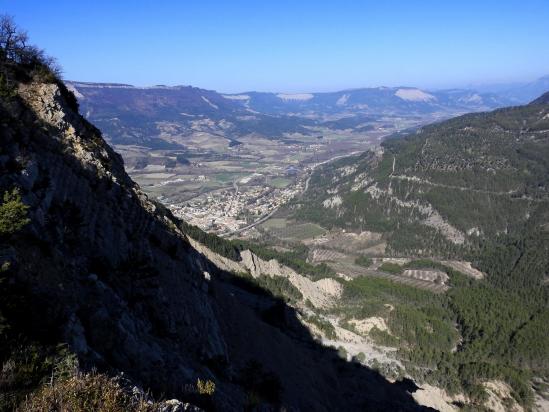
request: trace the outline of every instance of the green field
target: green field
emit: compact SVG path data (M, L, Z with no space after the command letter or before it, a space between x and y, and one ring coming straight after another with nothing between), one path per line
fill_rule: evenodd
M287 225L287 220L283 218L271 218L260 225L260 227L270 230L275 229L284 229Z
M268 184L276 188L284 188L291 184L292 180L290 179L280 177L277 177L269 179Z
M224 172L222 173L218 173L211 175L211 179L212 178L219 182L223 184L230 183L233 181L237 181L247 175L246 173L238 172L234 173L228 172Z
M289 222L283 227L280 221L284 221L284 219L270 219L278 221L273 223L268 224L270 221L265 222L263 227L269 230L270 233L279 238L283 239L304 240L323 235L327 231L324 228L314 223L308 223L294 224Z

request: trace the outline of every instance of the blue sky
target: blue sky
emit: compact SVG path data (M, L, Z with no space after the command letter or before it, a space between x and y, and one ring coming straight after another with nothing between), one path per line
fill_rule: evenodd
M549 1L464 0L412 1L297 1L203 1L41 0L0 0L0 13L14 15L18 24L29 32L32 41L57 58L63 67L65 78L73 80L129 83L138 85L185 84L227 92L256 90L289 92L310 91L326 91L357 87L411 85L430 88L436 88L485 83L531 80L549 73Z

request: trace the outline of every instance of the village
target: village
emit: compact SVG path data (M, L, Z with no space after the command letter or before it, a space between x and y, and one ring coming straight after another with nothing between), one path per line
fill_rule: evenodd
M304 189L304 179L300 179L284 188L278 188L270 186L247 186L239 187L236 181L232 187L209 192L194 198L182 204L174 204L169 206L174 215L209 232L219 234L236 231L245 227L250 227L275 211L281 206L289 201ZM246 177L240 181L240 183L247 183Z

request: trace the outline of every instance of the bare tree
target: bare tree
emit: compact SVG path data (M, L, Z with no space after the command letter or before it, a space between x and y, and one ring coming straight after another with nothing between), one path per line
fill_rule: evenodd
M60 68L56 62L52 57L47 56L43 50L33 45L29 45L29 40L27 32L18 28L12 16L6 15L0 15L0 63L12 62L26 64L33 66L42 66L48 69L54 76L60 76L61 72Z
M0 17L0 48L2 51L3 57L18 62L23 55L27 48L28 36L26 32L18 29L12 16L4 15Z

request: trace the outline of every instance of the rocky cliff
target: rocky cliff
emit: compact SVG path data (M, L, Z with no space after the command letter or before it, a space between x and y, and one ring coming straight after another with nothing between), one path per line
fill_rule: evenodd
M155 214L155 207L125 173L121 158L105 144L97 130L69 108L57 84L20 84L18 98L8 103L2 114L2 187L21 187L24 202L30 206L31 223L26 229L24 239L14 245L14 259L17 264L13 276L46 304L36 315L36 321L58 329L59 338L67 341L90 364L115 366L121 370L130 370L144 382L158 382L160 372L165 386L191 380L202 363L211 358L227 358L226 347L208 295L200 258L171 222ZM164 386L163 390L177 389Z
M196 249L178 229L173 216L153 203L125 173L122 159L105 143L99 131L78 113L74 97L60 82L30 81L16 83L12 92L0 98L0 188L2 192L18 187L28 210L30 223L19 233L8 239L0 239L2 275L8 285L8 300L19 304L2 306L1 313L14 319L12 336L21 336L20 342L38 342L42 344L64 344L77 356L81 370L97 369L113 375L122 373L133 383L151 391L154 395L198 402L203 408L215 410L238 410L258 408L300 410L423 410L415 404L405 383L390 384L376 372L340 359L334 350L319 346L299 322L294 310L275 298L234 280L230 271L236 269L219 264L221 258ZM215 393L205 400L194 393L193 385L199 378L215 381ZM3 345L0 360L4 364L0 386L2 392L6 390L5 367L14 357L16 348ZM256 262L255 267L268 268L265 262ZM261 305L249 304L260 299Z

